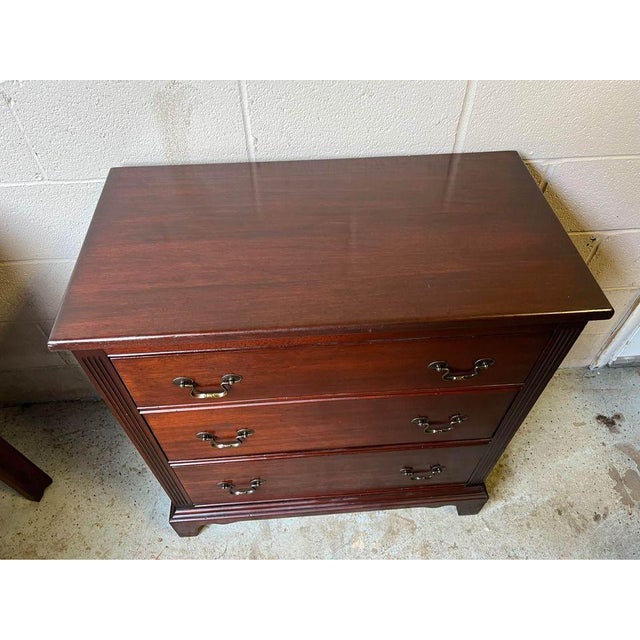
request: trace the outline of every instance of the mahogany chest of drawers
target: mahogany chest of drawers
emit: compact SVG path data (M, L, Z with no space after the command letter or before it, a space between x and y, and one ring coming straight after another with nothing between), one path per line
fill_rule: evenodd
M459 514L476 514L487 500L484 480L588 320L610 318L612 309L515 151L486 153L312 161L116 168L109 174L50 339L50 348L71 350L170 497L170 522L180 535L195 535L204 524L259 518L405 507L456 505Z

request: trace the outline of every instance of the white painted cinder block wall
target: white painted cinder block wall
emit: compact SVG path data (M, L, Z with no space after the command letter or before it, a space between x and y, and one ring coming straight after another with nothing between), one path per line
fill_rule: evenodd
M519 151L617 311L612 321L590 324L566 360L565 366L588 366L612 330L625 315L640 289L640 82L606 81L507 82L503 81L375 81L275 82L100 81L74 82L5 81L0 84L0 403L83 397L93 392L70 355L47 352L47 338L109 167L125 165L325 158L356 156L418 154L514 149Z

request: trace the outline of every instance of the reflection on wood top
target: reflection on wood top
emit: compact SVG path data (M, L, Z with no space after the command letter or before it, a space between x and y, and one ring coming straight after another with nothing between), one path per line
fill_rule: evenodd
M611 307L516 152L483 153L304 161L116 168L110 171L49 343L53 348L122 338L190 335L267 335L285 331L292 334L345 331L372 331L406 327L442 327L451 322L524 322L534 316L582 321L611 316Z

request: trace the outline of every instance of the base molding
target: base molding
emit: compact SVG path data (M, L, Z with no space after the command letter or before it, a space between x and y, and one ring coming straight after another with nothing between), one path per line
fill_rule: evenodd
M208 524L223 524L246 520L263 519L377 510L386 510L396 508L456 506L459 515L472 515L478 513L488 500L488 495L484 483L472 486L457 485L416 487L409 489L391 490L334 496L314 497L258 502L230 503L193 507L176 506L172 502L169 521L180 537L196 536L202 527Z

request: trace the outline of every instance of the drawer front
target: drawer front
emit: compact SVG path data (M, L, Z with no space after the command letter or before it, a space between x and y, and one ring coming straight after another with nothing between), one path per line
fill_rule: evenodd
M376 393L421 391L435 389L453 390L475 386L518 384L524 381L551 334L537 333L481 336L471 337L342 345L275 348L137 357L113 358L113 363L122 378L138 407L185 406L288 399L304 397L341 396ZM221 385L222 377L229 374L242 375L242 380L225 388ZM190 378L197 386L193 389L177 386L172 381L178 378ZM192 392L227 393L223 397L202 399L193 397ZM430 363L447 362L448 369L438 371L429 368ZM492 358L494 365L474 368L475 361ZM453 377L460 374L468 376L453 380L442 377Z
M150 413L145 417L169 460L186 460L269 453L361 447L409 443L418 444L443 441L491 438L497 426L516 394L517 390L503 390L359 399L348 399Z
M195 505L333 495L348 494L370 490L409 487L432 484L460 484L466 481L484 453L486 446L457 446L414 450L303 457L237 462L230 460L217 462L174 466L175 471ZM240 495L232 495L231 491L251 491ZM253 481L259 481L259 486L252 486ZM434 473L439 465L441 473ZM222 488L219 483L228 483Z

